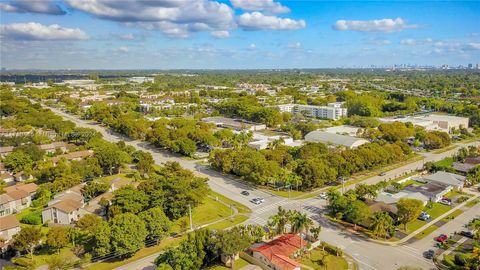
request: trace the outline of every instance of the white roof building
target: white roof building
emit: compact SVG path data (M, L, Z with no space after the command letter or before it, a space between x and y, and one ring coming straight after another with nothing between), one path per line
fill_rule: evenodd
M361 128L359 127L352 126L346 125L342 125L338 126L335 126L323 129L325 130L323 131L334 134L338 134L352 136L356 136L358 131Z
M462 189L464 185L466 178L465 176L459 175L453 173L449 173L444 171L439 171L435 173L430 175L424 176L423 179L426 182L436 182L451 186L457 189Z
M305 141L312 142L328 144L344 146L348 148L355 148L360 146L369 142L367 140L360 138L344 135L335 134L319 130L308 133L305 137Z

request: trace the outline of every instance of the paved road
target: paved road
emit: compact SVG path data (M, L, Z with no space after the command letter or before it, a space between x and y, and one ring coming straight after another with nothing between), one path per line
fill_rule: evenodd
M85 121L56 109L50 108L56 113L71 121L75 122L78 126L92 128L102 133L105 139L114 142L124 140L127 144L151 153L156 163L160 164L168 161L177 161L184 167L193 171L196 175L208 178L211 189L231 199L246 205L252 209L251 218L245 223L265 225L269 216L275 214L279 205L287 209L296 209L305 212L323 228L320 238L325 241L341 248L359 262L360 269L374 270L379 269L395 269L404 265L410 265L427 269L435 269L432 262L423 258L422 254L432 242L427 240L421 241L411 245L392 247L370 242L346 232L327 222L322 216L326 202L315 198L296 200L278 197L239 182L237 178L214 171L195 161L185 159L158 149L143 141L131 140L122 135L112 132L107 128L89 121ZM371 184L399 176L405 173L422 167L424 162L440 160L455 153L456 149L438 154L426 153L424 161L418 161L390 171L384 176L374 176L362 182ZM156 255L152 255L117 269L152 269L152 259ZM260 205L254 205L248 201L254 197L265 197L265 203ZM244 190L249 190L250 196L246 197L239 193ZM477 141L464 145L478 145ZM472 215L473 211L468 211L468 217ZM450 224L448 224L446 229L450 229ZM473 210L479 210L476 206Z

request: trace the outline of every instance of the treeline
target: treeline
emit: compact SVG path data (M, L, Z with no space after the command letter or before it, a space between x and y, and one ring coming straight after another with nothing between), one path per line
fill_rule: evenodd
M231 117L236 117L251 121L265 124L269 127L276 127L285 122L288 122L291 116L289 113L283 113L279 112L276 108L265 107L258 103L257 99L252 96L248 97L242 97L235 99L229 99L214 106L222 114Z
M210 162L211 166L226 173L231 173L241 177L245 180L260 185L272 184L277 185L290 185L299 189L306 190L336 183L338 177L347 177L353 174L390 164L406 159L411 152L410 148L404 143L399 141L394 143L376 142L363 145L355 149L351 149L332 151L328 149L326 145L319 143L308 143L300 147L288 147L281 145L271 145L270 148L258 151L247 147L239 149L216 150L211 153Z
M441 131L428 131L424 128L419 126L415 126L411 123L394 122L392 123L383 123L378 125L378 127L367 127L358 131L357 136L365 138L371 141L384 140L388 142L392 142L401 141L406 142L410 141L411 144L417 147L422 146L427 149L430 150L442 148L451 145L451 140L449 134ZM469 134L466 129L463 128L459 131L463 134Z

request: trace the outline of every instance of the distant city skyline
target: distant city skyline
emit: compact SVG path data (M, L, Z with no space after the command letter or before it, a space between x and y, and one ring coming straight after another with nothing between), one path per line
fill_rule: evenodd
M2 69L147 69L257 69L390 67L396 65L441 66L475 68L480 61L480 2L473 1L467 2L376 2L360 1L350 2L247 0L150 1L66 0L62 1L32 0L0 0L1 23L0 28L0 61Z

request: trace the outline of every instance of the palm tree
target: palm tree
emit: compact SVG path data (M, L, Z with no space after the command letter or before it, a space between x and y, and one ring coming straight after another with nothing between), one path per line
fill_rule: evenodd
M274 140L268 144L268 148L274 150L276 149L281 145L285 143L285 140L283 138L279 138L279 139Z
M284 209L280 206L279 205L277 214L274 215L269 218L269 224L275 228L276 235L277 234L282 234L285 232L285 228L288 223L290 219L291 212Z
M385 212L378 212L376 213L375 213L372 219L371 228L373 232L373 234L377 237L383 237L385 238L390 235L390 231L391 231L394 225L393 224L393 220L389 214Z
M322 229L322 227L320 226L316 227L314 227L310 229L310 233L314 234L313 235L313 238L316 240L318 240L319 235Z
M296 233L307 232L312 225L313 227L313 221L309 218L308 218L306 214L303 214L299 212L295 212L291 218L291 222L292 226L291 231L292 233Z

